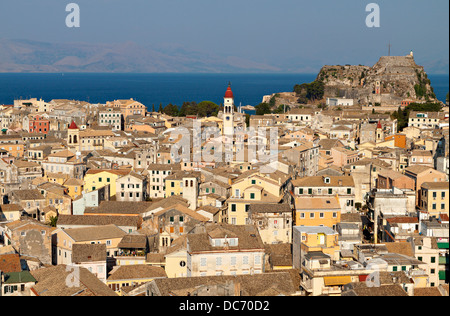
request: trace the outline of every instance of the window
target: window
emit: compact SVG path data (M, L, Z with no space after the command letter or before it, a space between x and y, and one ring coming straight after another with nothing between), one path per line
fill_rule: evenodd
M300 213L300 218L305 218L305 213Z
M351 194L351 188L347 188L347 194Z
M432 269L430 270L431 274L435 274L435 269Z
M203 268L204 267L207 265L207 259L205 258L201 258L200 260L200 264Z
M402 266L402 271L406 271L406 266Z
M312 190L310 187L308 190L308 194L311 195L312 194Z
M256 184L256 180L251 180L252 185L255 185Z
M236 212L236 204L231 204L231 210L232 212Z
M222 257L216 257L216 266L221 266L222 264Z
M250 199L255 199L255 193L251 193L250 195Z
M394 272L398 271L398 270L397 266L393 266L393 270Z
M435 263L436 261L436 257L431 257L431 263Z
M300 188L299 190L299 194L302 195L303 193L303 188Z
M315 214L314 213L310 213L310 218L314 218Z
M335 212L333 212L333 218L337 218L337 213Z
M248 256L244 256L243 259L243 263L244 265L248 265L249 263L249 257Z
M420 261L423 261L423 257L418 257L419 262Z
M332 190L330 187L328 190L328 194L331 195L332 194Z
M324 213L320 213L319 216L320 218L324 218Z
M230 265L231 264L233 266L237 264L237 258L235 257L231 257Z

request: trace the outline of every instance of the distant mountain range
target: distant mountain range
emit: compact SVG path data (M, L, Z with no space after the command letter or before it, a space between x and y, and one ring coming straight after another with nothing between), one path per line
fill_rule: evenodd
M213 56L196 52L187 51L179 47L164 47L157 49L141 46L132 42L113 44L67 43L49 43L25 40L18 40L0 39L0 72L85 72L140 73L223 73L279 72L283 70L269 65L233 56Z
M299 58L288 61L277 60L275 64L254 61L236 56L217 55L187 50L181 46L169 44L149 47L131 42L113 44L89 43L50 43L27 40L7 39L0 39L0 73L13 72L25 73L84 72L115 73L317 73L326 62L319 59L309 60ZM448 59L420 61L428 74L448 74Z

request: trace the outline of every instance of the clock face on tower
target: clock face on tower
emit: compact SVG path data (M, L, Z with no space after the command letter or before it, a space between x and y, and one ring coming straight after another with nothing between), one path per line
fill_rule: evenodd
M226 118L227 121L230 121L230 117L228 115Z

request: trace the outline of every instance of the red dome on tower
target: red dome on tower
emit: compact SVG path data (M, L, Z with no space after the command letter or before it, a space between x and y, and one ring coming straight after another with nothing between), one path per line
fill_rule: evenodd
M78 128L75 122L73 120L71 124L69 127L69 129L78 129Z
M382 129L382 125L380 121L379 121L377 125L377 129Z
M229 84L227 90L225 94L225 98L234 98L234 97L233 93L231 89L231 84Z

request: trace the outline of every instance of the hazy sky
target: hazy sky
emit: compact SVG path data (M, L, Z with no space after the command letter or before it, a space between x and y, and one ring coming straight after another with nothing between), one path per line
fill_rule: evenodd
M315 63L338 64L358 64L373 65L381 55L387 55L389 40L392 45L391 55L405 55L414 49L417 64L440 63L448 69L449 49L449 0L388 0L378 1L346 0L226 0L37 0L0 0L0 38L33 40L51 42L94 42L105 43L130 41L159 48L175 47L227 56L235 56L273 65L291 65L294 69L299 60ZM64 22L68 13L65 9L70 2L78 3L81 10L81 28L67 28ZM367 15L366 6L373 1L380 6L380 28L368 28L365 23Z

